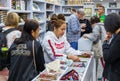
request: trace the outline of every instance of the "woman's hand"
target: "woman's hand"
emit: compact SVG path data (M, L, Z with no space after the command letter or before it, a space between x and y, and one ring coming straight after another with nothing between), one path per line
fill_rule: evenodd
M84 52L81 56L88 58L92 57L91 56L91 54L85 53Z
M86 34L83 35L84 38L88 38Z
M68 59L70 59L74 61L75 62L80 62L80 58L78 56L72 55L68 55Z
M86 28L86 24L85 23L81 23L81 27L84 28Z

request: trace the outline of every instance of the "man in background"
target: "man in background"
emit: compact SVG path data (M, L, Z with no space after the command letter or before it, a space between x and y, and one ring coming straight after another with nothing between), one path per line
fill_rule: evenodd
M79 10L77 10L75 14L71 14L71 16L69 17L67 29L66 33L67 39L71 46L72 47L77 50L78 48L78 39L80 38L81 34L81 26L79 20L80 19L83 17L84 13L83 11Z
M100 22L104 23L106 17L105 12L105 7L101 5L99 6L98 7L98 11L96 15L96 16L100 18Z

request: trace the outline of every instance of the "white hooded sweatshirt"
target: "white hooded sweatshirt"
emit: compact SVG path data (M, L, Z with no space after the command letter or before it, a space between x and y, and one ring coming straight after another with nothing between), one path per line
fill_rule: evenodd
M42 43L43 48L44 52L44 54L45 62L48 63L54 60L55 60L56 56L64 56L65 57L69 54L73 54L74 55L75 54L76 55L77 53L77 55L82 53L81 52L77 50L75 50L71 47L70 46L70 45L66 39L67 38L63 36L58 39L54 33L55 32L49 31L45 34L45 36Z

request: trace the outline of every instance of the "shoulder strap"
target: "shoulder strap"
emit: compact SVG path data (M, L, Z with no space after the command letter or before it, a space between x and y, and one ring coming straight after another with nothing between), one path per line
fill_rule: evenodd
M37 71L36 62L35 54L34 45L34 39L32 42L32 50L33 54L32 52L33 56L34 66L36 71Z
M102 33L101 29L101 25L99 24L98 23L99 31L100 35L99 36L100 41L101 39L101 33Z
M11 28L3 32L5 35L5 36L9 33L15 30L18 30L15 28Z

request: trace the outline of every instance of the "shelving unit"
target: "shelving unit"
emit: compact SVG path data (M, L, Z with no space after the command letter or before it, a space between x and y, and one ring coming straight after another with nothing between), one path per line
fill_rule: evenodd
M10 9L10 3L9 5L10 1L8 0L0 0L0 27L5 25L3 23L6 17L7 13Z
M60 5L55 5L54 13L58 14L62 12L61 9L62 11L62 6Z
M4 0L0 0L0 27L4 26L4 20L8 12L14 12L18 13L18 14L20 17L20 21L19 25L22 26L23 26L25 21L28 19L36 19L40 24L41 29L40 33L40 37L44 37L44 35L46 31L46 2L42 0L6 0L8 1Z
M46 18L48 22L50 20L50 16L54 13L55 5L49 2L46 2Z
M120 8L107 8L107 14L112 13L112 12L116 13L120 12Z
M46 5L44 1L37 0L33 0L33 4L32 7L33 5L32 10L32 18L35 19L40 23L41 29L40 33L45 33L46 31L46 19L45 21L46 17Z
M10 12L15 12L19 14L17 15L19 15L21 19L19 20L21 20L20 23L24 23L27 19L31 19L32 18L31 14L31 10L30 10L32 7L31 8L32 2L31 0L24 1L26 0L11 0L11 7L9 11Z
M42 41L42 40L45 34L46 30L46 2L41 0L33 0L32 5L32 18L37 20L40 24L40 29L41 27L40 34L40 35L38 39L41 43Z

